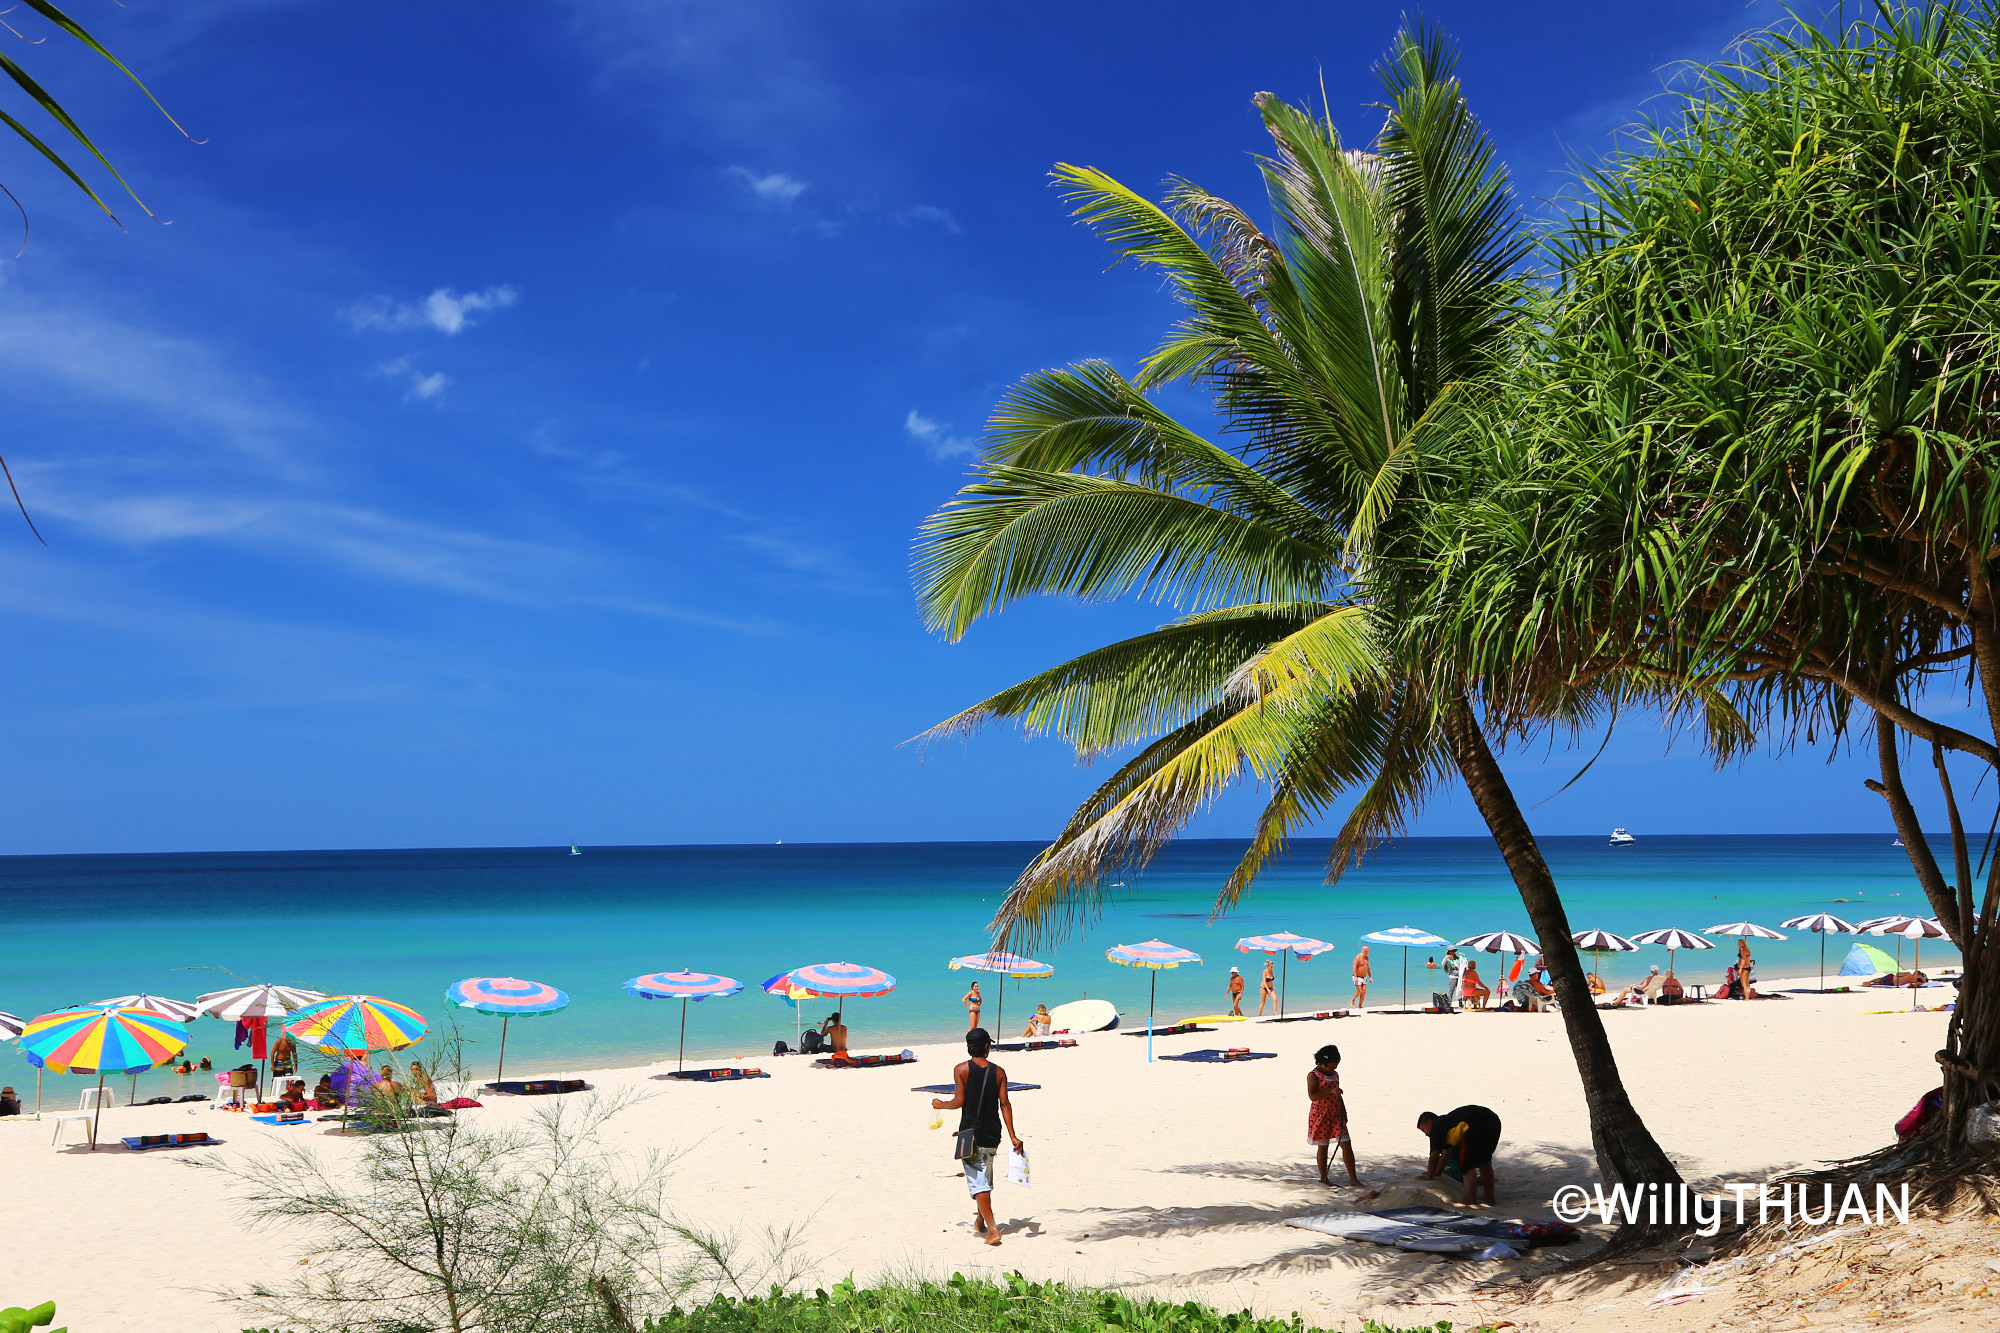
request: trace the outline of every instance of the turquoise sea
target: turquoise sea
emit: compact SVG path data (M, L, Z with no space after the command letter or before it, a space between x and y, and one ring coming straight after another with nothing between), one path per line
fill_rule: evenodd
M777 972L812 962L847 961L882 967L900 979L894 995L846 1003L856 1049L893 1048L963 1030L959 999L971 974L947 970L948 958L985 949L984 927L1005 888L1037 847L1029 842L588 848L575 857L565 848L0 857L0 1008L23 1016L136 990L183 998L253 979L383 995L414 1006L438 1028L457 1022L474 1068L490 1065L500 1021L446 1006L443 989L465 975L515 975L554 984L573 997L567 1011L511 1024L507 1055L510 1075L640 1063L672 1055L680 1005L628 998L620 983L637 974L685 968L733 975L752 987L736 997L689 1006L689 1055L759 1055L794 1032L793 1009L754 987ZM1410 924L1452 940L1496 928L1533 936L1499 855L1484 838L1415 838L1392 845L1330 887L1322 882L1327 843L1302 841L1233 915L1211 924L1207 911L1242 844L1194 840L1171 845L1100 920L1037 955L1057 968L1053 978L1007 984L1008 1027L1016 1031L1035 1003L1099 996L1143 1016L1149 975L1107 963L1104 948L1157 936L1204 954L1204 965L1158 974L1161 1013L1184 1016L1219 1010L1230 965L1244 967L1253 1003L1261 958L1234 951L1238 936L1288 930L1337 942L1337 952L1288 968L1291 1008L1326 1007L1347 999L1347 965L1363 932ZM1851 918L1928 911L1905 858L1887 834L1835 836L1651 837L1618 849L1599 836L1543 840L1576 929L1700 928L1745 918L1766 925L1819 909ZM1809 936L1756 944L1763 977L1814 971L1821 940ZM228 1064L234 1025L200 1019L190 1051ZM1735 942L1676 962L1684 979L1718 980ZM1375 1003L1397 998L1402 953L1377 947ZM1606 980L1640 975L1659 949L1607 959ZM0 1082L33 1082L32 1070L14 1048L0 1047ZM210 1089L158 1072L142 1077L140 1093ZM1412 954L1411 995L1429 993L1422 949ZM1925 964L1958 961L1947 947L1926 947ZM1836 967L1850 940L1827 941L1828 968ZM805 1001L808 1021L822 1018L832 1002ZM50 1076L58 1094L75 1081Z

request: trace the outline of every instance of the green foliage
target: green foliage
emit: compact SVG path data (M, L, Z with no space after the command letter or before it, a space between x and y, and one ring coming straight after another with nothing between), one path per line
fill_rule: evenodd
M44 1328L53 1323L56 1311L54 1302L50 1301L33 1308L11 1307L0 1309L0 1333L30 1333L30 1330ZM67 1333L67 1329L52 1329L49 1333Z
M1124 1294L1028 1280L1016 1271L997 1284L954 1274L949 1280L891 1283L861 1289L850 1278L809 1295L773 1289L767 1296L746 1298L721 1297L643 1325L643 1333L913 1333L955 1328L988 1333L1261 1333L1308 1333L1302 1319L1258 1318L1247 1311L1225 1314L1194 1302L1177 1303L1132 1299ZM1370 1324L1366 1333L1395 1333ZM1449 1325L1440 1325L1436 1333L1449 1333Z

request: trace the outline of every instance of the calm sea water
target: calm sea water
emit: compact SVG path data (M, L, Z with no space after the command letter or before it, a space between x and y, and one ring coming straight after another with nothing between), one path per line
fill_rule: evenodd
M689 1053L756 1055L795 1030L791 1006L754 988L772 974L808 963L845 960L883 968L900 979L894 995L845 1004L857 1048L894 1047L963 1030L959 999L971 974L946 970L949 957L984 950L986 922L1034 843L600 848L346 852L0 857L0 1008L25 1016L135 990L186 998L248 979L383 995L417 1007L438 1028L457 1022L474 1066L491 1062L500 1020L449 1008L441 998L448 983L469 975L514 975L552 983L573 996L568 1010L510 1024L507 1069L524 1074L644 1062L673 1053L680 1005L629 998L619 984L637 974L684 968L728 974L752 985L741 996L689 1006ZM1253 1001L1261 958L1235 952L1237 937L1286 930L1338 942L1337 952L1288 969L1291 1007L1327 1007L1348 997L1347 964L1364 932L1408 924L1451 939L1500 928L1533 936L1502 862L1489 840L1407 839L1328 887L1322 882L1327 843L1305 842L1264 878L1241 910L1211 925L1207 909L1242 845L1223 841L1178 842L1128 885L1104 917L1037 955L1057 968L1051 979L1007 983L1006 1012L1015 1031L1035 1004L1098 996L1143 1015L1149 975L1109 964L1104 948L1157 936L1204 954L1205 965L1158 974L1160 1012L1183 1016L1220 1010L1230 965L1244 967ZM1660 837L1613 849L1600 837L1543 840L1575 927L1633 931L1749 919L1767 925L1812 910L1854 917L1928 910L1901 851L1876 836ZM1818 936L1756 945L1762 975L1813 971L1819 959ZM234 1025L200 1019L190 1051L226 1064ZM1400 983L1401 950L1375 948L1376 1000L1394 999ZM1676 965L1688 979L1718 980L1734 941ZM1641 975L1660 950L1606 960L1606 980ZM34 1077L18 1052L0 1046L0 1083ZM1425 954L1412 954L1411 994L1429 993ZM140 1092L183 1091L184 1080L152 1073ZM1851 941L1835 936L1826 947L1831 970ZM1948 948L1926 947L1924 961L1956 962ZM831 1002L805 1001L808 1022L823 1017ZM984 980L990 1024L996 982Z

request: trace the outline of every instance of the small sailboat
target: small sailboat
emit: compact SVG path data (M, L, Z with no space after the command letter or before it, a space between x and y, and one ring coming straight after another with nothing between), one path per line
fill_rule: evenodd
M1630 845L1636 843L1636 838L1626 829L1622 827L1617 827L1612 830L1609 841L1609 845L1614 846Z
M1899 835L1892 840L1891 848L1904 848L1905 846Z
M573 856L579 856L582 854L576 844L573 841L570 848L569 854Z

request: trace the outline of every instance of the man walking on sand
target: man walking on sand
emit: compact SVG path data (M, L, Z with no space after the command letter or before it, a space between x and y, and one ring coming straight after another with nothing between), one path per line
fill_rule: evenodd
M1372 974L1369 958L1369 946L1364 945L1353 961L1352 974L1354 994L1349 1006L1357 1010L1364 1009L1367 990Z
M1232 966L1227 987L1227 994L1231 1004L1231 1015L1242 1016L1242 999L1245 988L1245 984L1238 968Z
M965 1035L969 1059L954 1070L955 1092L950 1099L933 1098L931 1105L936 1110L961 1109L960 1131L973 1131L974 1153L963 1161L964 1177L976 1207L975 1227L991 1247L1002 1244L992 1205L993 1176L1003 1128L1016 1153L1026 1153L1014 1126L1005 1070L989 1061L991 1036L984 1028L974 1028Z

